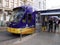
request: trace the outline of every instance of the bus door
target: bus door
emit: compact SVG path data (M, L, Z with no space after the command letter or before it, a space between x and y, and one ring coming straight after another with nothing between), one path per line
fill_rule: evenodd
M22 21L25 25L27 27L34 27L35 23L34 22L34 16L31 14L26 14L26 16L25 14L22 20Z
M31 14L27 14L27 21L28 27L29 27L33 28L34 24L34 19L33 21L34 16Z

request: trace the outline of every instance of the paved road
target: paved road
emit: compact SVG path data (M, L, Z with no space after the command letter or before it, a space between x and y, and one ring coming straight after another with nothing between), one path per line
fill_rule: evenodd
M10 33L9 33L6 31L1 31L0 34L0 42L9 40L14 39L19 37L19 35L14 35Z

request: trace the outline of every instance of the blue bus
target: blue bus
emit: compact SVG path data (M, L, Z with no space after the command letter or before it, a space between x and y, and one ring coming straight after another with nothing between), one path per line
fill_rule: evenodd
M36 29L35 28L35 19L36 15L35 17L36 14L32 7L28 6L22 6L14 8L12 14L10 18L10 22L7 24L9 24L7 30L9 32L15 34L30 34L34 33Z

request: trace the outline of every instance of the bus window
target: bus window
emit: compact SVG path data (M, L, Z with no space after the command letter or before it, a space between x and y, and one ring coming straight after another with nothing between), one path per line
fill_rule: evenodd
M29 24L32 20L32 15L30 14L28 14L28 22Z
M21 10L16 12L13 11L13 13L9 20L11 21L18 22L20 21L24 14L24 11Z
M22 22L24 22L25 24L26 20L26 15L24 15Z

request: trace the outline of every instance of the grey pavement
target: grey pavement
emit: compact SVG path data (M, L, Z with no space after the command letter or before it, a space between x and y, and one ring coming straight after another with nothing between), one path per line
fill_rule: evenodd
M10 34L12 33L7 32L6 28L8 27L0 27L0 42L1 42L13 39L20 37L16 35L14 35Z
M60 34L55 33L57 34L53 33L41 32L39 33L33 37L21 43L14 44L17 45L60 45Z
M52 33L44 32L38 32L40 33L35 33L31 35L24 38L23 37L21 41L20 38L17 38L10 40L5 41L0 43L0 45L60 45L60 34L56 33ZM37 35L34 35L35 34Z
M0 43L0 45L60 45L60 34L56 33L51 33L45 32L41 32L39 33L35 33L35 35L33 34L28 36L24 38L23 37L21 41L20 38L15 39L8 41L7 41Z
M0 42L6 41L9 40L15 39L19 37L19 35L14 35L6 31L2 31L1 33L0 31Z

